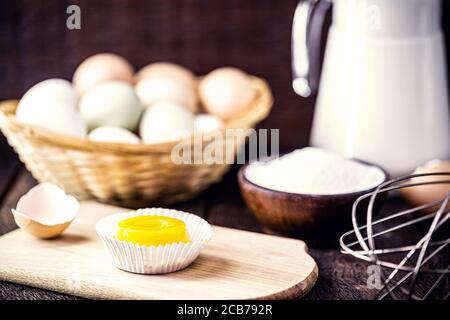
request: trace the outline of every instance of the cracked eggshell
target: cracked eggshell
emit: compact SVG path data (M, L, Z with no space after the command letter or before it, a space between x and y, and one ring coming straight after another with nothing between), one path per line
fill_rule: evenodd
M57 186L50 183L41 183L31 189L23 196L19 200L16 209L11 209L16 223L21 229L39 238L45 239L57 237L69 226L79 212L79 202L72 196L67 194Z

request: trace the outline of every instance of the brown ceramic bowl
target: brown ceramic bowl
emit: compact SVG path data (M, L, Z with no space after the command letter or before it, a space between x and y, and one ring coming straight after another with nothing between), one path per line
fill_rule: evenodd
M243 165L238 172L239 186L245 203L268 233L298 237L309 241L311 245L316 246L332 244L336 244L338 238L342 233L351 229L351 215L352 205L358 197L374 190L377 187L359 192L331 195L320 195L300 194L277 191L254 184L246 178L244 173L248 165ZM383 193L376 198L375 211L379 210L386 199L388 193ZM362 220L365 216L363 212L367 209L368 199L361 202L359 206L358 215ZM386 171L377 166L385 173L385 182L388 178Z

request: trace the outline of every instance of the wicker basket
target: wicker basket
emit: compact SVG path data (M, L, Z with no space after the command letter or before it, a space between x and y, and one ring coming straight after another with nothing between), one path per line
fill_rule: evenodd
M0 104L0 128L27 168L39 182L54 182L66 191L80 199L94 198L100 201L134 207L151 204L168 204L192 198L215 182L220 180L230 165L226 163L202 164L175 164L171 158L172 148L180 141L150 145L135 145L97 142L78 138L60 135L16 121L14 114L18 101L8 101ZM253 77L252 82L257 91L255 99L246 111L225 122L224 134L226 129L247 129L252 128L269 114L273 101L269 87L264 80ZM221 140L224 150L232 150L227 155L228 159L234 159L238 150L245 141L246 135L242 134L238 136ZM189 145L193 153L203 152L208 144L193 136L181 142Z

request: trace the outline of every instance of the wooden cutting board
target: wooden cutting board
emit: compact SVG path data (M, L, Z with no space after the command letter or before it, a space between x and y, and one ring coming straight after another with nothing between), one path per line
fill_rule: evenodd
M163 275L142 275L129 273L115 268L111 263L109 255L95 232L95 222L105 215L125 210L124 209L91 202L83 202L80 214L62 236L53 240L39 240L18 229L0 237L0 279L8 281L89 298L115 299L289 299L301 297L313 287L318 275L318 269L314 260L307 253L306 245L302 241L214 226L213 238L203 250L197 260L189 267L180 271Z

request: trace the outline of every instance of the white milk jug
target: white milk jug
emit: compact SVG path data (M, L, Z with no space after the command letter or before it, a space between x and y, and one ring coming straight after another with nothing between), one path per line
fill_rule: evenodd
M446 71L444 38L441 26L441 0L311 0L300 2L295 13L292 38L293 68L293 87L298 94L306 97L314 93L319 87L310 141L312 145L328 149L347 156L379 164L387 170L393 177L410 173L417 166L431 159L447 159L450 155L449 102ZM321 77L318 84L318 60L323 22L325 14L332 4L332 23L327 42Z

